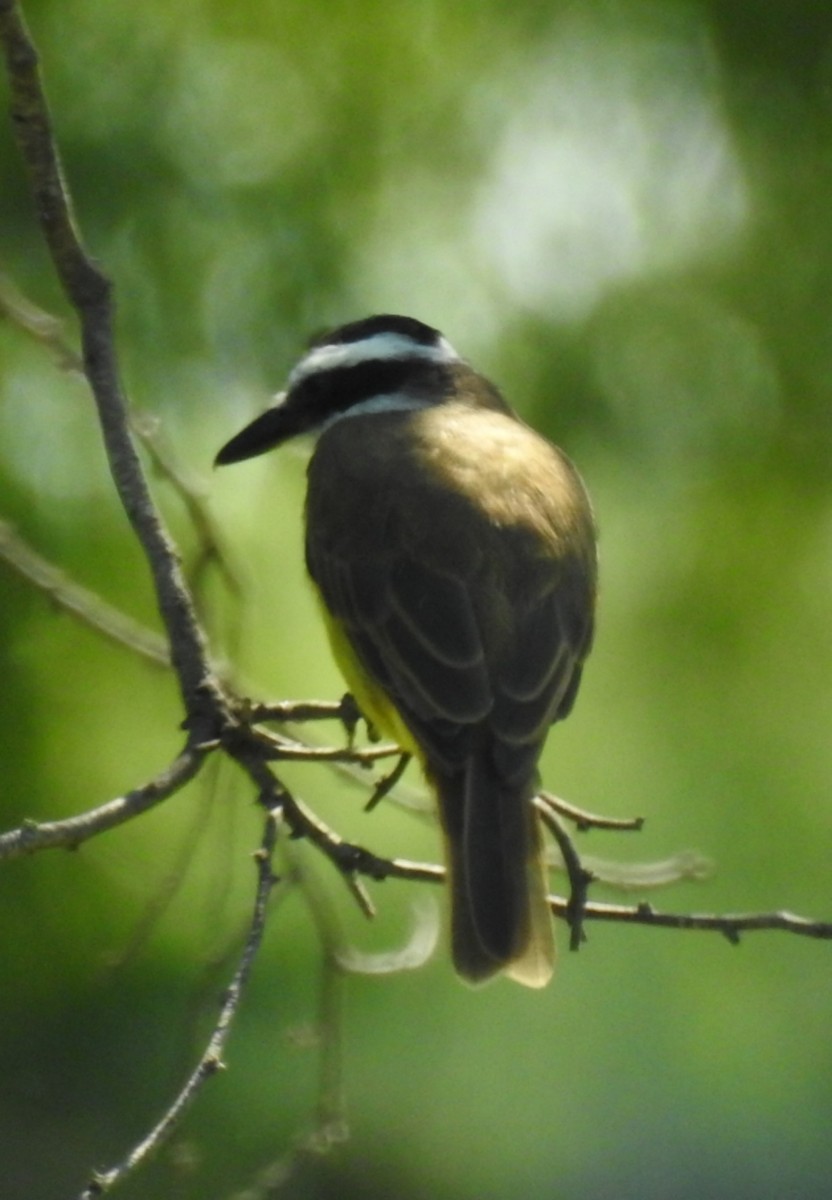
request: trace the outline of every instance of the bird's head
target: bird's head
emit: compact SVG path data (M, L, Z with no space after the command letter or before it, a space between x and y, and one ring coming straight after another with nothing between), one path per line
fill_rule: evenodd
M464 362L440 332L414 318L398 315L374 315L339 327L313 338L305 354L289 374L286 390L276 397L276 403L256 418L221 449L215 461L220 466L252 458L302 433L318 433L342 417L366 413L423 408L443 401L452 393L455 370L464 367Z

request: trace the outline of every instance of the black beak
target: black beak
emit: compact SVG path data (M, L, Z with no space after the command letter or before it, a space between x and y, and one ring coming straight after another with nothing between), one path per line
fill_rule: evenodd
M219 466L237 463L264 453L300 432L297 427L297 414L286 409L283 404L278 404L262 413L223 446L214 460L214 465Z

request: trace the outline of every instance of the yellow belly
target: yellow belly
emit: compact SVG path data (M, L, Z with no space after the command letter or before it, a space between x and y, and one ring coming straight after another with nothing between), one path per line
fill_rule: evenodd
M369 676L357 657L341 623L332 617L319 595L319 602L334 658L362 714L382 736L393 741L403 750L418 757L419 748L397 709L384 690Z

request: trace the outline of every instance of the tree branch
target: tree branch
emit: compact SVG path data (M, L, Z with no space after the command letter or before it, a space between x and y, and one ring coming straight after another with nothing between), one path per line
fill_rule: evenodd
M573 823L581 833L593 828L617 831L626 831L639 832L644 826L644 817L626 818L614 818L589 812L549 792L544 791L539 794L539 798L550 810L554 810L557 814Z
M562 824L559 817L546 797L538 794L533 801L544 823L552 834L560 851L570 884L570 898L567 909L566 918L570 927L570 950L578 950L583 940L583 920L586 907L589 887L593 880L592 874L585 869L575 846Z
M446 877L445 867L437 865L379 856L362 846L344 840L278 782L263 762L244 754L238 759L263 796L274 802L278 795L293 836L305 838L325 854L341 874L352 891L359 875L377 881L394 878L426 883L443 884ZM832 940L832 922L815 921L787 912L768 914L680 914L660 912L647 903L625 906L588 901L579 889L577 915L575 898L549 897L551 912L574 928L580 929L585 921L612 921L656 927L718 932L733 942L738 941L741 932L777 930L822 940ZM579 939L573 937L571 948L578 949ZM583 870L576 855L574 869Z
M631 907L587 901L582 914L585 919L642 925L650 927L721 933L733 944L739 944L741 933L776 930L819 940L832 940L832 922L814 921L789 912L730 914L682 914L662 912L645 902ZM559 897L550 896L550 907L555 915L567 919L570 901Z
M352 696L347 695L339 701L305 701L253 702L250 706L250 719L255 722L303 723L331 719L339 720L348 727L354 727L360 717Z
M147 784L97 807L63 820L46 822L26 821L19 828L0 834L0 861L24 856L41 850L57 848L75 849L91 837L116 827L150 809L179 790L197 774L205 759L208 750L191 740L168 768Z
M84 369L94 395L110 468L122 505L146 555L153 580L157 602L171 644L171 657L189 719L213 730L224 721L223 697L210 668L205 643L175 550L153 502L128 428L126 401L121 387L113 334L114 311L111 282L85 252L75 221L53 134L51 120L38 69L38 57L16 0L0 0L0 38L4 47L11 91L11 114L18 145L28 172L35 208L59 280L80 321Z
M393 743L357 748L349 746L334 747L310 745L282 734L276 734L262 729L250 728L245 733L246 740L254 740L258 745L264 759L276 761L289 761L317 763L346 763L367 767L378 761L403 755L400 748ZM231 733L232 740L237 733Z

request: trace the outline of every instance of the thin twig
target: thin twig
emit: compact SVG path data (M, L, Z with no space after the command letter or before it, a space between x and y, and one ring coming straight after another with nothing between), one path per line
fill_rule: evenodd
M393 877L426 882L444 882L446 869L437 865L419 863L397 858L390 859L379 856L359 845L344 840L315 815L308 807L294 797L286 795L286 817L295 835L305 837L325 853L341 872L348 876L362 875L373 880L380 881Z
M380 801L391 793L404 774L413 756L406 752L400 752L398 761L391 771L377 782L373 792L364 806L364 812L372 812Z
M191 740L169 767L150 782L102 805L64 820L44 822L26 821L19 827L0 835L0 860L19 857L46 849L56 848L75 849L88 839L115 827L150 809L179 790L196 775L205 759L207 750Z
M238 749L235 756L260 793L261 802L268 806L280 804L293 838L306 838L325 854L350 884L355 884L359 874L378 881L393 877L424 882L442 883L445 878L445 870L442 866L381 857L361 846L344 840L303 803L291 794L282 782L278 780L260 757L243 746Z
M344 721L344 700L335 702L329 701L252 702L250 706L249 717L252 722L257 723L272 721L283 723L300 723L334 719Z
M574 823L579 831L584 832L592 828L620 831L630 831L639 832L644 826L644 817L626 818L614 818L589 812L562 799L549 792L539 792L541 798L548 806L562 817Z
M276 734L260 729L253 728L245 734L261 748L263 758L268 760L319 763L350 763L361 766L370 766L376 761L402 755L399 747L391 743L357 749L349 746L343 747L312 746L280 734Z
M720 933L733 944L739 943L741 933L776 930L819 940L832 940L832 922L814 921L789 912L725 914L670 913L660 911L645 903L634 906L624 906L587 901L584 911L584 919L642 925L650 927ZM550 908L557 917L568 918L569 901L560 897L549 896Z
M570 926L570 950L577 951L584 940L583 920L587 902L588 889L593 879L592 874L584 868L573 842L566 832L556 812L542 795L534 797L534 803L544 823L553 835L563 858L570 885L570 898L567 913L567 919Z
M258 881L252 918L246 943L237 968L225 995L217 1022L202 1057L178 1095L149 1134L115 1167L102 1172L96 1172L80 1196L80 1200L91 1200L106 1193L166 1143L208 1080L224 1067L223 1053L242 999L245 987L262 941L266 920L269 896L277 881L272 868L273 853L277 838L278 821L274 811L266 814L265 826L260 848L256 854Z
M325 852L338 868L345 885L364 916L371 920L375 915L375 909L360 876L360 872L339 855L339 851L345 844L341 839L300 802L296 800L282 782L278 780L260 756L253 755L244 749L238 755L238 760L258 790L261 804L269 808L280 806L293 838L306 838Z
M99 596L68 578L64 573L30 547L7 522L0 520L0 557L21 576L43 593L56 605L111 641L130 650L156 666L170 668L170 656L165 639L128 616Z

